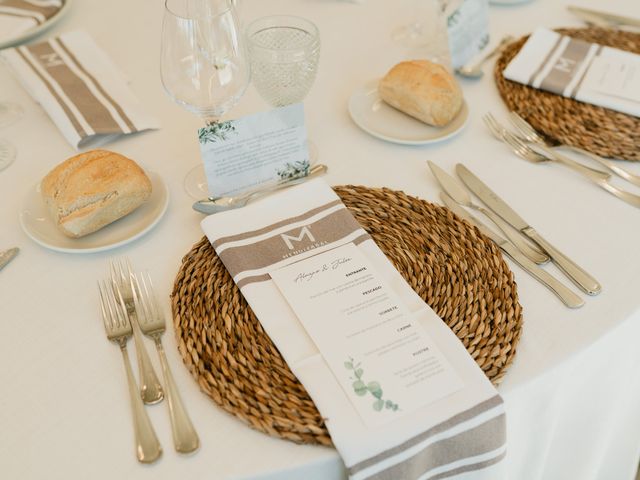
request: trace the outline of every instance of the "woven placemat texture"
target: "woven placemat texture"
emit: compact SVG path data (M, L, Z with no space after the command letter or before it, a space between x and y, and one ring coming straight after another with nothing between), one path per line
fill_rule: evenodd
M508 80L503 77L503 71L519 51L528 37L524 37L508 45L495 64L494 75L499 92L509 109L516 112L552 141L579 147L602 156L640 162L640 118L635 117L540 90ZM640 54L640 34L601 28L584 28L582 29L558 29L557 32L579 39Z
M496 246L476 229L453 215L449 210L397 191L356 186L333 187L358 221L370 234L410 285L452 329L487 376L495 383L499 382L512 362L521 333L522 313L513 276ZM276 348L264 331L207 239L203 237L182 260L171 297L175 332L183 360L203 391L225 410L260 431L297 442L330 445L331 441L320 415L304 388L292 373Z

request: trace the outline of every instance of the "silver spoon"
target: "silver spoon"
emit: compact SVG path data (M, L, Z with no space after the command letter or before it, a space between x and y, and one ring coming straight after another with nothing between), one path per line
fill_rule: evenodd
M511 35L506 35L500 42L497 46L482 58L474 64L470 65L466 65L456 69L456 73L464 77L471 78L479 78L483 76L483 72L482 67L485 62L503 50L504 47L514 39Z
M325 164L319 164L311 167L308 175L303 177L297 177L272 184L250 191L233 196L211 197L196 202L191 206L196 211L207 214L212 214L245 206L251 200L259 196L284 188L299 184L314 176L324 173L329 169Z

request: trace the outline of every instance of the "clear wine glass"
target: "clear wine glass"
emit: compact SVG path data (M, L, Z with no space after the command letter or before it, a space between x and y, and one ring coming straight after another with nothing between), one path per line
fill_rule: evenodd
M253 83L257 91L266 102L275 107L280 107L300 102L305 98L314 82L317 71L320 53L320 38L318 29L315 24L306 19L294 16L276 15L257 19L247 27L247 34L251 64ZM312 141L307 142L311 164L317 159L317 149Z
M166 0L162 32L161 59L161 78L165 89L175 102L205 120L207 125L215 124L239 101L248 86L250 78L250 67L239 28L236 13L230 0ZM196 199L209 195L203 167L201 163L188 173L184 183L186 191Z
M18 104L11 102L0 102L0 129L11 124L18 120L23 114L23 109ZM0 138L0 172L6 168L15 160L17 152L13 144L4 138Z
M398 6L408 18L410 23L392 29L391 36L394 41L430 60L438 63L449 64L448 43L446 21L446 10L449 2L445 0L403 0Z

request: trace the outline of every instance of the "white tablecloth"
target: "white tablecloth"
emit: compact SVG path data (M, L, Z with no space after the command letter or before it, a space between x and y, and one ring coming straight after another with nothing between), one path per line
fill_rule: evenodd
M165 403L148 409L165 450L162 460L151 466L141 466L135 460L126 386L118 348L106 341L99 313L96 280L106 274L109 258L127 255L138 268L148 268L170 314L168 296L182 257L201 236L199 219L182 187L183 174L198 161L197 119L173 103L161 88L158 64L162 2L75 0L67 16L50 31L50 35L85 27L130 79L132 89L146 107L163 122L163 129L114 142L107 146L137 160L167 179L172 199L166 216L149 235L113 251L84 256L53 252L34 244L20 228L18 217L25 194L52 166L75 153L39 106L30 99L5 68L0 68L0 98L18 101L27 112L21 121L0 131L18 147L18 160L0 175L0 247L21 246L21 255L0 273L0 477L10 479L128 478L145 479L243 479L247 478L328 479L344 477L342 464L334 449L296 445L255 432L217 407L197 386L181 362L171 330L165 337L165 346L178 383L203 443L200 452L184 458L173 451ZM305 102L309 134L318 147L321 161L329 166L329 183L385 186L437 202L439 190L425 163L429 158L451 172L458 161L475 171L542 233L600 280L604 288L602 295L587 299L586 307L572 312L514 265L525 322L516 359L499 389L506 402L508 429L507 465L510 479L633 479L640 450L640 353L636 347L640 332L640 211L589 184L569 170L551 165L532 165L516 158L489 136L480 119L485 112L506 113L487 67L485 79L461 82L471 111L468 126L454 139L426 147L405 147L379 141L355 127L345 107L352 90L384 73L391 65L409 54L389 39L391 30L406 22L388 0L369 0L362 4L331 0L246 0L242 8L245 20L272 13L290 13L307 17L318 23L323 41L318 78ZM552 27L581 25L564 8L565 1L539 0L517 6L490 7L493 38L529 33L537 24ZM580 4L640 17L640 2L583 0ZM267 108L252 87L231 115L238 116ZM640 174L639 164L628 167Z

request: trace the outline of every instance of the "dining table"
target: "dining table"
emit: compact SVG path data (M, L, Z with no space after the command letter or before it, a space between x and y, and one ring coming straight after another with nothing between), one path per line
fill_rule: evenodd
M76 30L86 30L120 70L146 112L159 119L160 129L120 137L103 146L135 160L167 183L169 201L166 213L148 233L115 248L92 252L56 251L33 241L21 226L20 218L29 194L52 167L77 153L5 64L0 64L0 100L18 103L25 112L18 121L0 129L0 136L16 146L17 160L0 173L0 250L19 246L19 255L0 271L0 479L68 479L72 478L111 479L346 479L345 467L335 448L300 444L258 432L217 406L200 388L184 364L171 323L170 294L183 257L202 236L202 214L192 210L193 199L183 190L185 173L201 161L196 132L202 121L173 102L162 86L159 64L164 1L73 0L62 18L30 42ZM329 168L324 178L331 186L356 185L397 190L429 202L440 203L440 186L427 165L430 160L452 175L457 162L465 164L549 240L600 281L603 291L597 296L583 295L584 307L570 310L510 259L506 261L513 272L524 325L513 363L497 388L506 405L507 451L504 461L509 480L634 480L640 457L640 210L605 192L568 169L548 164L535 165L517 157L506 145L493 138L481 119L488 112L506 121L508 111L496 87L492 60L486 64L480 79L457 78L470 112L465 126L452 137L424 145L403 145L376 138L355 125L347 108L352 93L381 77L400 60L428 57L431 46L409 47L393 38L392 31L413 21L387 0L241 0L238 11L243 25L265 15L284 14L307 18L319 26L321 49L317 78L304 102L305 127L317 150L318 161ZM109 275L109 261L124 258L150 273L169 325L163 342L178 388L202 443L198 451L185 456L172 450L170 421L164 403L146 408L164 448L163 458L151 465L140 465L135 456L127 388L117 347L106 339L100 312L97 282ZM490 45L507 35L522 37L539 26L580 28L586 25L566 9L571 4L640 18L640 2L628 0L536 0L489 3ZM235 118L270 109L251 85L227 118ZM638 163L619 161L627 169L640 175ZM570 285L558 269L550 265L547 270ZM474 479L473 471L459 478Z

